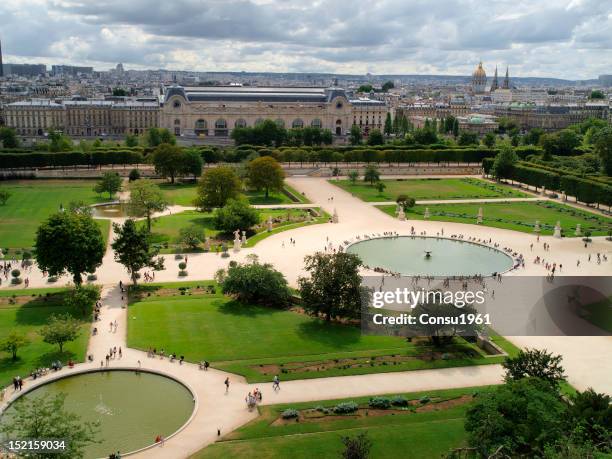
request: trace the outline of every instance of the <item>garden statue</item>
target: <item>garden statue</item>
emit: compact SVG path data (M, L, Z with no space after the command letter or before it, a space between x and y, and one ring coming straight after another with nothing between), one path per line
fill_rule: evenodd
M430 214L429 209L427 206L425 209L424 215L424 219L428 219L430 218Z
M404 221L406 220L406 216L404 211L403 208L400 207L398 214L398 218L400 221Z
M272 231L273 227L272 217L270 216L269 215L267 222L267 231L270 232Z
M536 233L540 233L541 231L540 223L539 220L536 220L534 228L534 232Z
M479 209L477 217L477 224L482 224L483 220L483 208L481 207L479 207Z
M242 232L242 239L241 241L242 245L245 245L247 241L246 235L246 231L244 229Z
M240 249L241 248L240 231L238 228L234 233L234 252L238 252Z
M339 221L339 219L338 214L336 209L334 207L334 210L332 218L332 223L338 223Z
M562 237L561 232L561 228L560 221L557 221L556 226L555 224L554 230L553 237L557 238L561 238Z
M581 234L581 224L577 224L576 227L575 232L575 236L581 236L582 232Z
M544 196L546 196L546 188L547 187L543 186L541 191L541 195Z

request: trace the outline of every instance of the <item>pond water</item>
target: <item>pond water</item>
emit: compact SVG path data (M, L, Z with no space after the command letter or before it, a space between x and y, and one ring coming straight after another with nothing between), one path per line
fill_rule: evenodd
M120 203L115 203L111 204L104 204L100 205L92 206L92 216L98 218L119 218L128 216L126 206Z
M158 374L120 370L100 371L67 377L44 385L24 395L28 399L50 394L66 393L65 409L79 415L83 421L100 421L98 443L87 446L84 458L96 458L107 457L110 453L119 451L123 454L153 444L158 434L166 438L184 425L192 414L195 402L191 393L186 387L170 378ZM11 405L2 416L10 416L14 409Z
M513 266L512 258L499 250L475 243L443 238L399 236L370 239L352 244L347 248L347 252L357 254L362 259L363 263L371 268L379 267L394 272L409 276L416 275L443 276L466 276L479 275L488 276L508 270Z

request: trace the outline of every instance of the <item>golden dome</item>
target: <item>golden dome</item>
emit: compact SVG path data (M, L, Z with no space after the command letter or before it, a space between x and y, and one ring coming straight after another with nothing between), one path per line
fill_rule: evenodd
M486 78L486 73L484 69L483 68L482 63L481 61L473 74L473 77L477 77Z

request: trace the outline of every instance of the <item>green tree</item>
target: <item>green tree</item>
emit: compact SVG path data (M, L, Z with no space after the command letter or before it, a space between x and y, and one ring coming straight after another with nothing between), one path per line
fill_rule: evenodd
M5 438L56 439L63 439L66 443L66 450L55 451L51 454L45 453L28 453L27 457L41 459L51 457L59 459L76 459L84 457L84 449L87 445L98 442L97 438L99 434L98 428L99 424L86 421L76 414L64 408L66 394L61 393L54 396L47 394L37 397L21 397L12 405L15 411L15 416L6 417L0 425L0 430Z
M242 186L240 180L232 168L224 166L207 169L197 184L197 196L194 204L199 208L203 210L224 206L229 199L234 199L238 198Z
M478 144L478 137L477 133L466 131L461 131L458 141L458 144L463 146L472 145Z
M355 184L359 177L359 172L356 170L352 170L348 172L348 177L352 185L356 185Z
M380 180L380 173L377 167L373 165L368 165L365 170L364 175L364 181L370 183L373 187L374 183L381 181Z
M383 145L384 143L384 138L380 130L378 129L374 129L370 131L367 141L367 144L372 146L377 145Z
M52 152L68 151L72 149L73 146L72 141L68 136L57 130L50 130L48 135L49 141L49 151Z
M363 432L353 437L346 436L342 437L342 441L344 448L341 455L342 459L366 459L370 457L370 453L372 446L372 441L367 437L367 432Z
M68 272L72 274L75 285L80 285L82 281L82 273L93 272L101 265L105 250L105 244L99 225L88 215L83 213L61 212L51 216L38 227L35 245L35 249L39 268L48 272L50 276L58 276Z
M315 315L323 314L328 322L335 317L345 317L352 318L359 317L361 308L361 296L362 290L359 269L362 263L357 255L344 252L330 254L318 252L314 255L305 256L305 270L310 274L310 278L300 277L298 283L304 309Z
M129 214L135 216L145 216L147 221L147 230L151 231L151 217L153 213L164 211L167 207L167 202L160 188L155 183L148 179L141 179L130 183L128 187L130 192L130 196L127 207Z
M591 387L585 391L576 393L570 396L570 403L568 405L568 431L576 427L580 427L582 442L588 442L594 445L607 444L612 447L612 397L602 393L597 393Z
M387 92L391 89L394 88L394 83L391 81L386 81L382 86L382 90L383 92Z
M457 118L454 118L452 128L452 133L455 138L457 138L459 134L459 123Z
M39 329L39 333L42 337L44 342L51 344L58 344L60 353L62 353L64 344L76 340L80 333L81 323L71 315L66 313L67 314L54 314L50 316L48 323Z
M9 190L3 187L0 187L0 205L5 205L8 200L12 194L11 193Z
M231 233L237 230L247 231L260 221L260 213L254 208L244 199L229 199L224 207L216 209L214 216L214 224L215 228L226 233Z
M128 95L125 89L118 87L114 88L113 87L112 94L114 96L119 97L123 97Z
M540 128L532 128L527 132L523 138L523 140L524 144L529 145L537 145L540 143L540 139L543 134L544 134L544 130Z
M230 266L224 276L221 284L223 293L234 296L240 301L246 303L256 303L271 306L285 306L288 302L290 295L290 291L286 280L282 273L274 269L272 265L268 264L260 264L256 259L249 263L239 264Z
M591 99L599 99L597 100L605 99L605 94L600 90L592 90L589 97Z
M20 334L15 331L11 331L4 339L0 341L0 350L10 353L13 361L17 361L17 355L18 349L24 347L28 345L30 341L24 336Z
M558 389L559 385L566 380L563 367L561 365L562 356L554 355L544 350L530 349L522 350L514 357L507 357L502 365L506 372L505 377L505 381L516 381L523 378L537 378L549 384L555 389Z
M607 127L602 129L593 136L593 141L595 152L599 155L604 173L609 176L612 176L612 127Z
M150 147L156 147L163 143L171 144L172 145L176 144L176 140L175 136L168 131L168 129L162 128L151 128L146 131L145 136L145 143Z
M190 225L190 226L179 229L179 238L180 242L191 249L196 249L205 239L204 231L200 226L196 225Z
M358 88L358 92L365 93L369 93L373 91L373 86L370 84L363 84Z
M128 177L129 182L132 182L141 178L141 175L139 170L137 169L131 169Z
M482 140L483 145L484 145L489 148L493 148L495 146L496 142L496 137L494 133L490 132L489 132L484 135L484 136Z
M351 127L349 137L349 141L351 145L357 145L361 144L362 140L362 135L360 127L355 124L354 123Z
M100 291L99 287L92 285L86 285L76 286L76 287L68 292L64 297L64 300L67 306L71 309L79 312L83 317L92 311L95 304L100 298Z
M18 148L19 144L14 128L4 127L0 127L0 141L4 148Z
M495 158L491 171L492 175L497 179L510 178L518 158L513 148L507 145L503 145L500 149Z
M181 164L180 173L186 175L193 175L194 179L202 175L203 162L202 157L198 151L194 149L190 149L182 152Z
M133 134L126 134L125 139L124 141L126 146L132 148L138 146L139 142L138 136Z
M183 172L185 163L185 157L181 148L177 146L166 143L163 143L156 147L152 155L152 162L155 168L156 173L170 178L171 183L175 183L175 177Z
M376 183L376 188L380 195L381 194L382 194L386 188L386 186L384 182L380 181Z
M113 195L121 190L122 184L122 179L119 174L115 172L108 171L103 173L103 174L96 184L94 188L95 192L100 194L105 192L109 194L109 199L112 199Z
M272 190L280 191L283 187L285 174L280 165L275 159L269 156L263 156L250 161L247 165L247 173L246 175L249 186L257 190L264 189L265 191L265 198L269 198L269 191Z
M137 226L134 220L128 219L121 225L114 223L113 228L116 236L112 246L115 253L114 257L116 261L123 265L127 270L134 284L137 284L139 270L147 267L157 270L163 269L164 257L158 257L159 250L152 245L150 232L145 228Z
M414 206L416 202L415 199L404 194L400 194L396 199L396 203L400 205L405 212L407 211Z
M385 135L389 136L393 131L393 122L391 116L392 115L388 112L386 116L386 117L384 125L384 131Z
M329 129L323 129L322 133L321 134L321 140L324 145L331 145L333 142L333 135L331 130Z
M475 447L482 457L489 457L501 447L504 455L511 457L538 457L547 445L555 442L562 437L565 406L548 384L536 378L526 378L518 381L512 381L497 387L491 392L480 394L466 412L465 429L468 434L468 441L471 446Z

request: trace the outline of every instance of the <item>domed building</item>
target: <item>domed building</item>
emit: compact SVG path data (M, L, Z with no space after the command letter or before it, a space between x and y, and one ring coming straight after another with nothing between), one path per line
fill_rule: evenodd
M472 90L474 94L481 94L485 93L487 81L486 71L483 68L482 62L480 62L478 66L472 75Z

